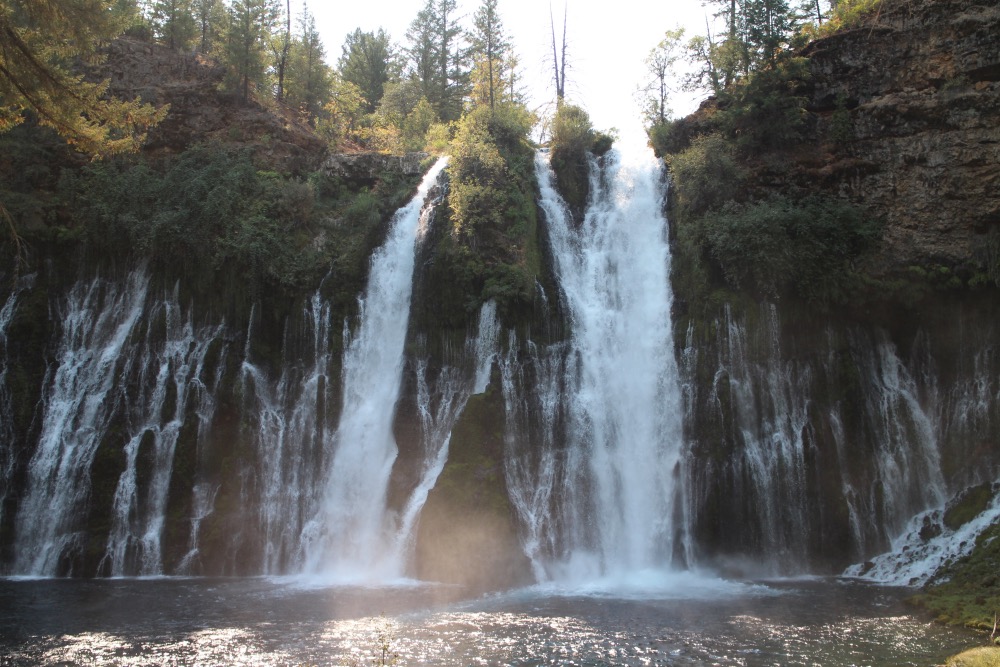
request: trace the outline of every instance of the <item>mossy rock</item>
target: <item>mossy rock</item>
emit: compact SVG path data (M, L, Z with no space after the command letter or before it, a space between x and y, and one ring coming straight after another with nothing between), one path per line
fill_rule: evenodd
M498 379L494 379L486 393L472 396L452 432L448 462L429 496L422 513L417 535L416 556L417 575L422 579L462 585L474 590L495 590L528 583L530 568L517 536L516 518L508 499L503 468L504 428L504 407Z
M966 490L955 502L949 505L944 514L943 522L950 530L957 530L986 510L994 495L992 484L986 483Z
M1000 667L1000 647L979 647L968 650L947 659L945 663L945 667Z

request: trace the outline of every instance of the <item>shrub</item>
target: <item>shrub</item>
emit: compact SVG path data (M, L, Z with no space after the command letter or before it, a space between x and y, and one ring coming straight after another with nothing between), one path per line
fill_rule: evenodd
M829 197L814 196L798 201L777 197L761 202L743 205L731 205L718 212L711 213L698 220L698 236L732 287L748 289L768 297L791 293L803 300L824 303L845 301L859 283L853 262L876 244L881 228L851 205Z
M771 149L777 149L804 139L807 126L808 113L805 107L808 100L801 89L810 76L808 59L799 57L782 58L772 67L757 71L733 84L722 97L723 102L716 114L715 119L721 132L736 143L741 152L752 154Z
M743 170L736 161L732 144L719 133L694 137L689 148L680 153L667 155L666 162L670 170L677 214L684 219L700 215L711 209L717 209L736 196L744 177Z

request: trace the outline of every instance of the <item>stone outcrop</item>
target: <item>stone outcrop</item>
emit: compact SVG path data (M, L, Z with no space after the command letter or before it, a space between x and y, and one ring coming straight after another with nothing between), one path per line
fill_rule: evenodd
M973 259L982 263L989 233L1000 233L1000 38L1000 7L992 0L928 0L921 2L886 1L878 15L865 25L811 43L802 54L810 59L812 92L809 109L818 115L818 135L825 138L828 151L819 165L801 165L802 176L856 200L887 222L881 262L890 267L935 263L953 267ZM848 110L850 119L847 141L832 141L829 134L839 107Z
M392 155L377 153L334 154L327 157L322 166L322 170L326 176L338 179L353 187L370 187L387 173L391 173L406 176L417 176L423 173L423 162L429 157L428 153L412 152L401 155Z
M127 99L137 97L158 106L169 103L170 109L166 119L150 131L145 150L154 155L180 152L195 143L212 141L249 146L257 159L277 170L299 172L315 169L323 159L327 147L294 111L274 102L269 108L252 99L244 104L234 95L221 92L226 72L223 66L199 54L178 52L161 45L125 38L110 43L108 56L95 76L110 80L109 93Z

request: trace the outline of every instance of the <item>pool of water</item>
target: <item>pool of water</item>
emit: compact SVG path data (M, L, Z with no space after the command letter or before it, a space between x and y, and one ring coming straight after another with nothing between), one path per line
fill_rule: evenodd
M934 625L901 602L911 591L829 579L742 583L678 575L645 580L600 582L576 586L541 586L470 599L461 589L410 582L371 587L298 579L251 578L233 579L0 580L0 665L550 665L823 665L932 665L979 641L964 631Z

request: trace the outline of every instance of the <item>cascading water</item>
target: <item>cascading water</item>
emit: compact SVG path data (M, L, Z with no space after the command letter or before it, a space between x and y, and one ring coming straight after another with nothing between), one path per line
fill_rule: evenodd
M304 571L349 578L378 579L397 575L390 552L391 530L386 525L386 500L390 473L398 451L391 429L402 376L405 339L409 316L417 233L422 214L430 214L424 203L447 161L442 157L425 176L414 199L394 215L387 240L372 256L368 285L363 298L359 300L359 324L352 336L346 330L343 369L343 407L339 424L333 438L334 449L326 475L327 482L317 511L303 529Z
M7 332L14 315L20 293L32 286L35 277L33 274L22 278L11 292L0 311L0 526L5 520L4 512L13 477L16 460L14 447L13 405L7 378L10 361L9 357Z
M496 303L491 300L481 306L476 337L467 339L463 354L456 364L443 366L432 385L428 380L427 359L419 360L416 365L417 394L416 399L421 428L421 442L420 463L417 483L399 514L395 537L387 552L392 557L392 571L399 576L404 572L411 552L415 528L428 497L447 461L452 430L471 396L486 391L490 380L491 369L498 353L499 323L496 312Z
M567 351L564 387L566 442L551 498L556 516L553 522L563 533L545 568L549 577L574 580L613 577L669 566L674 553L674 513L677 494L675 472L682 452L681 405L670 318L669 250L663 209L664 187L661 165L644 146L634 152L611 152L604 166L591 165L591 200L581 227L577 230L555 189L545 154L538 154L536 167L557 275L571 321L572 333Z
M321 467L332 429L325 418L326 408L331 403L330 361L331 314L329 305L317 289L303 309L305 353L299 363L284 359L278 380L272 383L263 369L251 361L249 343L252 338L252 330L247 336L248 343L241 369L241 384L247 405L245 409L252 417L251 439L258 454L253 466L244 471L244 480L254 480L247 484L248 504L257 509L252 522L259 526L263 572L277 574L297 566L300 535L305 522L315 512L317 469ZM284 348L290 345L287 333Z
M115 393L116 379L135 362L126 344L143 311L149 282L148 272L141 269L133 271L123 283L96 278L88 284L77 283L55 313L63 327L55 368L47 382L43 402L41 434L28 466L27 492L17 513L14 574L52 577L59 573L59 560L80 547L77 531L89 492L90 473L95 454L108 427L108 421L121 397Z
M172 295L147 309L146 316L150 322L163 322L165 332L157 326L148 327L138 359L136 390L126 407L131 416L132 431L124 448L126 465L118 483L113 503L113 521L105 557L106 568L113 577L129 574L152 575L162 574L162 535L176 447L190 407L189 396L203 409L194 413L199 422L197 430L202 432L213 415L203 396L208 393L202 379L209 345L222 333L223 326L195 328L190 313L185 318L178 303L178 286Z

